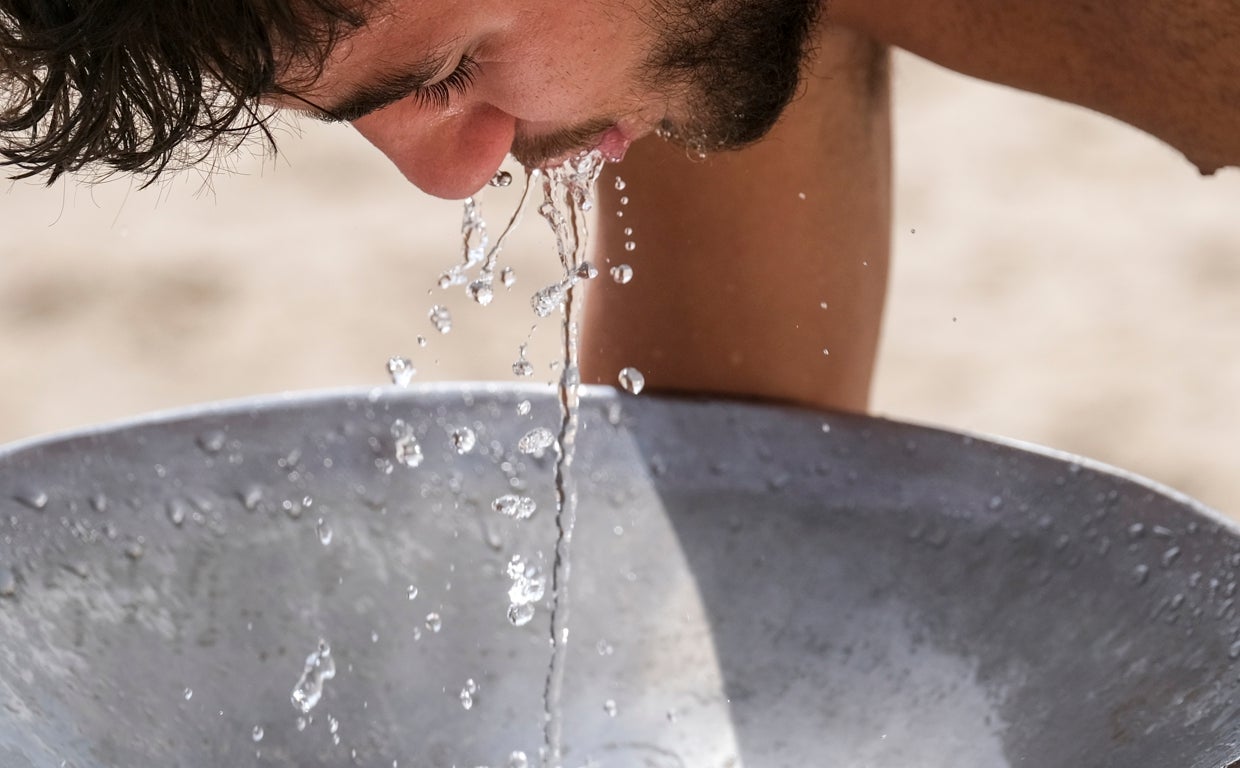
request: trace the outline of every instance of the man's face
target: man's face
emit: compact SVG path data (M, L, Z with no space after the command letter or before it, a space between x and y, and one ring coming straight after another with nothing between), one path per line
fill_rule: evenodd
M294 89L299 96L352 124L422 190L441 197L465 197L484 186L509 152L527 166L549 166L582 150L598 148L611 159L620 159L630 142L658 128L701 150L724 149L754 140L773 122L795 86L802 49L815 3L797 0L384 0L369 14L369 23L336 47L321 76L308 87Z

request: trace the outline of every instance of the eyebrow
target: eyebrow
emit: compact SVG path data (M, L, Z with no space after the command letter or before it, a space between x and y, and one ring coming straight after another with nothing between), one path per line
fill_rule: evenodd
M344 95L333 107L320 107L321 113L313 116L325 122L352 122L397 102L426 87L448 65L449 53L441 50L432 53L417 61L402 64L399 68L380 73L369 82L355 87Z

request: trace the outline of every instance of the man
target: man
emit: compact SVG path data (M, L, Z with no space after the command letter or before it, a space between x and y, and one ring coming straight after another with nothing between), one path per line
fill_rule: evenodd
M1058 0L1018 6L993 0L931 0L923 3L841 0L823 8L812 0L580 0L192 0L80 4L1 0L0 68L12 98L0 121L10 163L32 172L57 173L103 163L122 170L155 173L180 160L210 157L211 147L261 125L264 103L351 122L416 184L434 195L465 196L483 185L509 151L528 164L546 164L593 146L618 159L636 139L658 130L671 141L643 140L618 167L632 201L623 207L612 185L604 184L599 261L627 261L641 277L622 289L600 283L592 296L583 356L586 378L611 382L620 366L638 366L652 388L752 396L855 410L865 409L885 290L890 212L890 126L886 45L898 45L965 72L1090 106L1144 128L1176 146L1205 172L1240 160L1240 11L1224 0L1179 4L1158 0L1099 6L1086 0ZM636 252L621 251L625 226L639 232Z

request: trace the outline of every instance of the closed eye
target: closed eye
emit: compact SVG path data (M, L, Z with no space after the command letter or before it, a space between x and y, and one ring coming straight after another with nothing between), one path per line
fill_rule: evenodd
M454 70L441 80L421 87L409 94L422 106L440 110L445 109L451 104L452 98L462 96L473 85L479 69L477 61L465 54Z

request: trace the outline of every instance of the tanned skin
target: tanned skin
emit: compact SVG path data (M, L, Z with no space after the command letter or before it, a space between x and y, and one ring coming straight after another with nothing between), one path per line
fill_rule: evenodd
M847 411L866 411L881 322L891 238L891 143L887 46L897 46L967 74L1092 108L1139 127L1178 149L1204 175L1240 162L1240 3L1225 0L836 0L827 9L803 92L764 142L736 153L720 154L695 164L683 162L683 150L648 140L631 149L628 159L611 168L601 187L599 267L629 262L636 275L628 286L594 281L587 302L588 319L582 351L584 380L613 384L619 368L632 364L646 374L647 387L663 391L741 396ZM626 192L614 191L610 171L624 177ZM632 202L622 207L617 198L628 192ZM632 239L637 248L626 252L622 242Z

